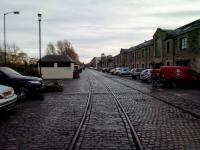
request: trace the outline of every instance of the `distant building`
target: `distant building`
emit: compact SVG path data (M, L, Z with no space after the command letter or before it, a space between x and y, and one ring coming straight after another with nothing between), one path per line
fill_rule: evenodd
M73 78L74 64L73 60L67 55L46 55L39 61L38 70L40 65L41 67L42 78L47 79L71 79Z
M100 67L98 65L101 59L100 57L95 57L90 61L89 66L90 67L94 67L92 68L98 69Z
M101 56L101 59L99 63L100 68L108 68L113 67L113 59L112 55L105 56L105 54L102 58Z

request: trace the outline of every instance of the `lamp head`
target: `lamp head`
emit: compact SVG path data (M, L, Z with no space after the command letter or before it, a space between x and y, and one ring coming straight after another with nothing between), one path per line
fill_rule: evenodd
M38 20L41 21L42 15L43 14L38 13Z
M12 12L15 14L19 14L21 12L17 11Z

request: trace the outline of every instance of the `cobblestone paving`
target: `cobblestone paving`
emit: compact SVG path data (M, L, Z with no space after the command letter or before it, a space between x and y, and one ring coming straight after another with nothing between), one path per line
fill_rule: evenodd
M200 146L200 120L176 108L166 104L150 96L146 95L134 90L127 92L127 87L123 85L100 76L99 74L95 73L96 77L97 76L108 83L114 92L116 93L120 101L124 107L130 118L135 128L145 150L146 149L159 149L157 150L166 149L177 149L198 150Z
M199 118L200 118L200 99L194 98L194 99L186 97L176 96L178 95L172 94L169 90L161 89L153 89L146 86L142 83L139 83L133 80L134 81L128 80L124 80L122 77L121 79L118 77L114 77L106 74L102 74L102 75L107 77L113 80L123 83L127 85L144 93L149 94L154 97L159 99L165 102L180 108L190 113Z
M88 126L85 126L77 148L86 149L134 149L134 144L130 142L131 135L127 136L126 132L130 132L124 126L122 119L110 94L108 94L102 82L108 84L115 93L125 108L134 126L145 149L158 149L156 150L169 149L198 150L200 146L200 120L180 110L143 93L145 93L144 91L151 93L151 90L141 85L143 84L135 84L131 81L124 81L116 79L127 84L144 92L142 93L125 86L110 79L103 77L103 74L92 71L96 77L94 78L90 71L84 71L81 75L80 79L64 81L64 92L45 93L43 100L38 99L21 102L17 105L15 113L5 114L0 114L0 150L34 150L67 149L78 126L84 110L88 94L89 86L88 77L92 78L93 91L94 89L92 113L87 120ZM164 99L169 99L167 95L160 92L160 95L163 94L160 98ZM176 100L176 96L170 100Z
M78 126L84 110L87 98L89 86L87 80L87 72L82 74L81 73L82 78L75 80L68 80L64 81L64 92L46 93L44 95L44 100L31 100L22 102L17 105L16 109L16 113L14 113L4 116L1 113L0 124L0 150L42 150L57 149L61 150L63 149L67 149L74 133Z
M125 127L124 122L121 115L119 113L115 103L112 96L108 92L103 84L97 80L93 78L92 81L93 92L92 97L92 101L91 112L88 116L80 137L76 149L86 150L91 149L91 150L98 149L108 149L125 150L136 149L132 138L130 134L130 129Z

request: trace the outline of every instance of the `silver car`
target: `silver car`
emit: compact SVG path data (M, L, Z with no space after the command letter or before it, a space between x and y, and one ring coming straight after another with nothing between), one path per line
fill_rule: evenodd
M140 73L144 70L146 69L144 68L135 68L131 70L131 73L132 79L139 79L140 77Z
M130 75L130 72L128 67L122 67L119 73L119 76L126 75Z
M116 69L117 68L114 68L110 70L110 73L113 74L114 74L114 73Z
M121 71L121 67L120 67L116 68L116 69L114 73L115 75L119 75Z

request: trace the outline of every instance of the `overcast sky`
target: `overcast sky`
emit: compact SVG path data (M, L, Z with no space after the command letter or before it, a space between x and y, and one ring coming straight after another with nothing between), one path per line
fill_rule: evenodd
M27 53L32 57L38 57L38 28L37 13L42 13L42 52L44 56L47 44L50 42L56 43L57 40L63 40L65 39L70 41L79 55L81 61L88 62L94 57L98 56L102 53L114 55L118 54L121 48L128 48L150 39L151 39L155 31L158 27L166 29L174 29L184 25L195 20L200 19L200 0L167 0L163 1L157 0L0 0L0 19L2 23L0 25L0 43L3 44L3 13L11 11L20 11L19 15L10 14L6 16L7 40L8 43L16 43L20 48L22 50Z

